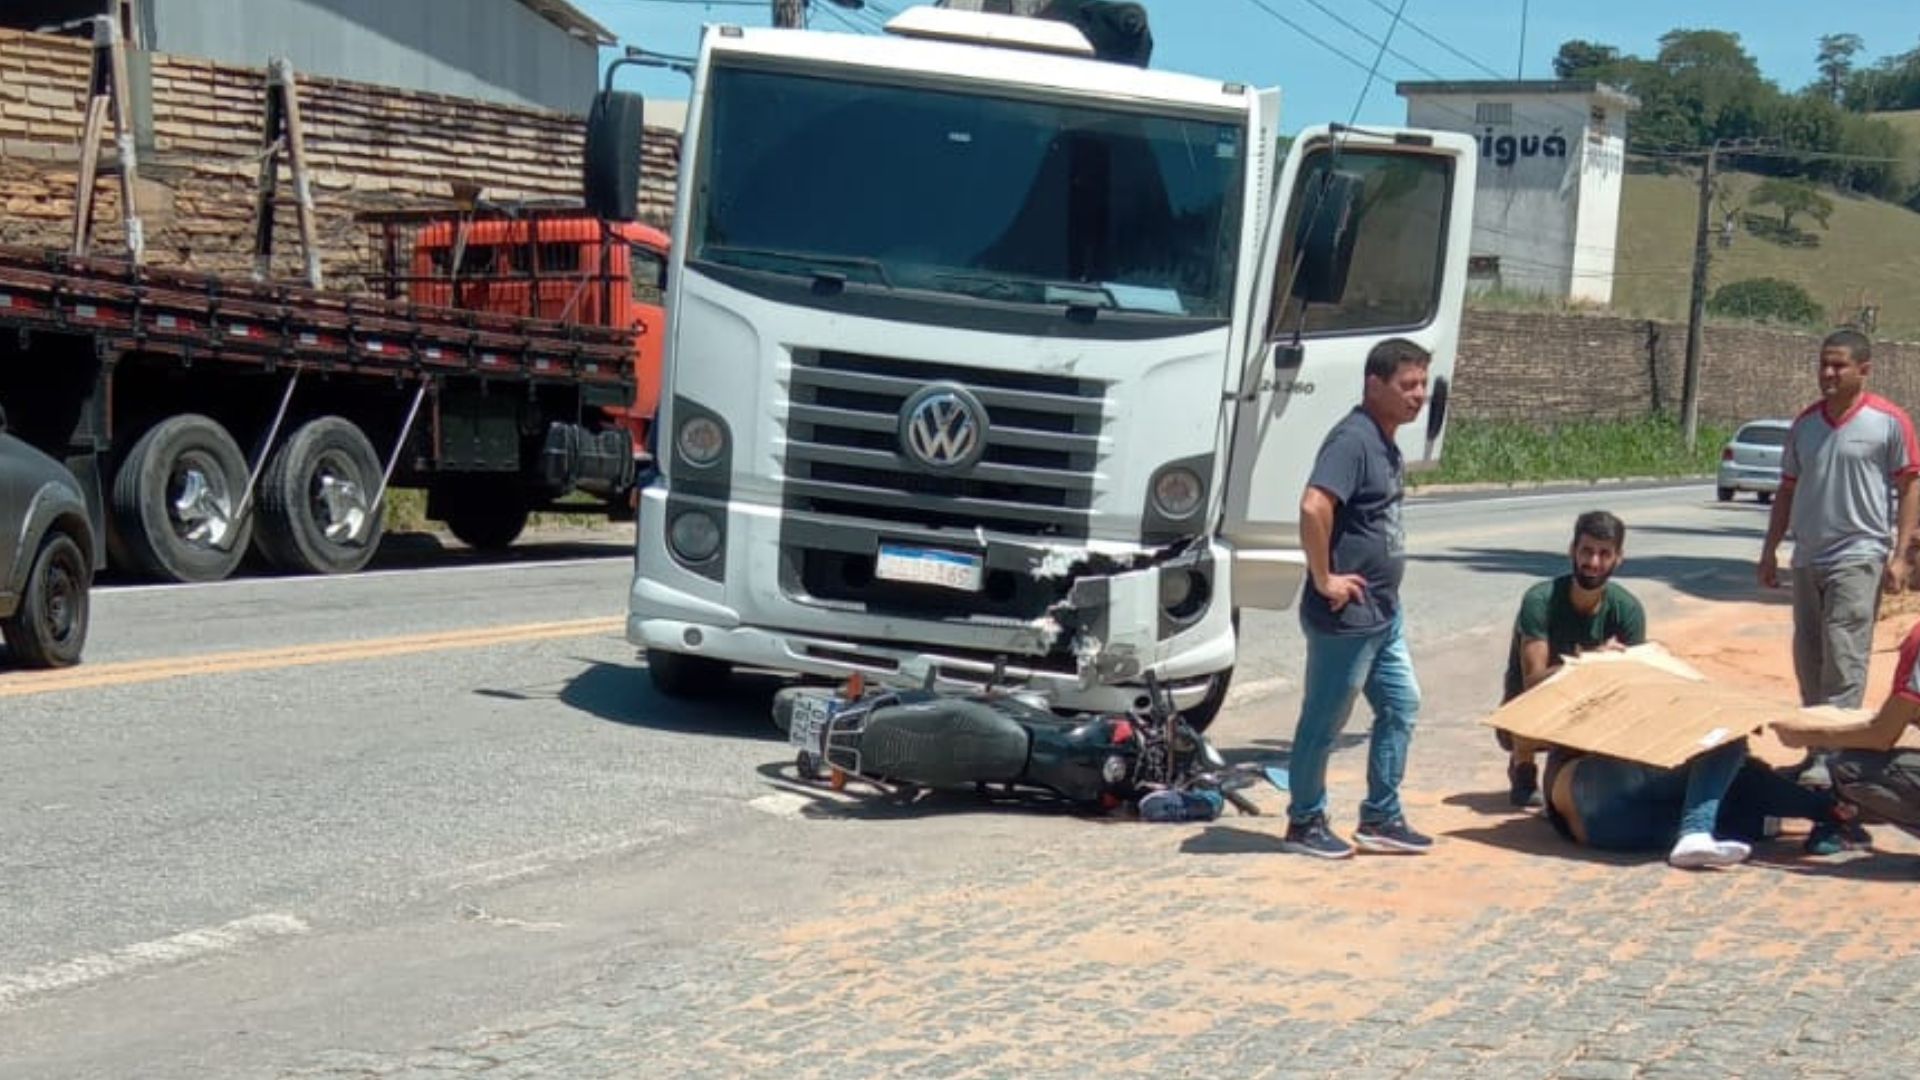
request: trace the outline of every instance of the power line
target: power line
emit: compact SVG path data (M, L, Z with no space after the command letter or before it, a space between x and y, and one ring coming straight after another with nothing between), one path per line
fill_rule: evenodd
M1386 36L1378 41L1379 48L1353 109L1348 124L1349 128L1357 121L1360 110L1369 91L1381 62L1389 51L1389 43L1394 32L1397 27L1408 0L1400 0L1399 8L1395 13L1394 23L1389 26ZM1318 0L1307 0L1315 6L1319 8Z
M1371 74L1374 69L1364 62L1328 42L1292 19L1282 14L1263 0L1246 0L1271 17L1292 29L1297 33L1363 72Z
M1381 48L1385 54L1389 54L1423 74L1435 79L1443 78L1440 74L1396 50L1390 48L1387 41L1376 37L1349 21L1318 0L1302 0L1302 1L1369 43Z
M1504 75L1488 65L1465 53L1412 21L1403 19L1404 25L1408 28L1449 53L1496 79L1504 79ZM1394 10L1381 0L1368 0L1372 5L1384 12L1392 14Z

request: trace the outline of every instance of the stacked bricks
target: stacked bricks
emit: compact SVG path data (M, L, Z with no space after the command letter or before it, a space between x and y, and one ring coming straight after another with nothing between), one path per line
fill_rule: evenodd
M445 205L457 181L480 184L489 199L580 199L583 121L567 114L337 80L301 78L300 96L323 267L333 284L348 288L373 264L365 230L352 220L359 211ZM251 271L252 213L265 99L265 67L245 68L156 54L152 66L153 149L141 159L136 200L145 223L150 264L241 276ZM78 39L0 30L0 242L62 248L68 241L92 48ZM678 134L668 129L648 129L640 210L642 219L663 226L670 220L678 163ZM96 250L113 252L121 243L118 185L105 178L98 187ZM298 275L297 234L284 171L275 274L291 279Z

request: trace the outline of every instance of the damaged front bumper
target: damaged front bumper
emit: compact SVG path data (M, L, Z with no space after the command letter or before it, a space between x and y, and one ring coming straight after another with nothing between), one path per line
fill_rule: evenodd
M784 537L778 514L759 518L736 502L728 522L734 538L721 582L676 566L659 535L661 515L641 512L639 567L630 604L628 638L647 648L709 657L737 664L840 678L856 671L889 682L977 688L996 679L1046 693L1064 709L1116 709L1134 705L1148 670L1170 686L1183 707L1203 699L1214 677L1233 666L1232 561L1220 544L1194 540L1146 551L995 540L993 564L1019 575L1048 598L1018 618L958 612L916 612L892 603L821 597L796 571L791 524Z

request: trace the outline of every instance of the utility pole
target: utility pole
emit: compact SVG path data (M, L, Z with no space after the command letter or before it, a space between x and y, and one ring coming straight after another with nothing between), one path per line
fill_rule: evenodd
M772 26L780 28L805 28L805 16L806 0L772 0Z
M1697 222L1688 324L1683 372L1681 412L1684 448L1691 453L1696 447L1698 423L1698 391L1701 344L1710 255L1708 238L1712 183L1719 146L1718 141L1704 153L1699 188Z
M1687 335L1683 370L1681 414L1684 446L1691 453L1697 444L1699 381L1705 304L1710 268L1709 224L1713 186L1718 153L1724 150L1758 149L1764 145L1764 140L1742 138L1717 140L1704 151L1699 189L1696 234Z

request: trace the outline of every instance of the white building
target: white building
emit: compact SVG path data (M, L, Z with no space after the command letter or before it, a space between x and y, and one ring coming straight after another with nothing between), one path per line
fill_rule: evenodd
M1482 290L1496 288L1606 305L1612 298L1629 112L1639 104L1628 94L1592 80L1542 81L1402 82L1396 89L1407 101L1409 126L1468 133L1481 142L1469 287Z

